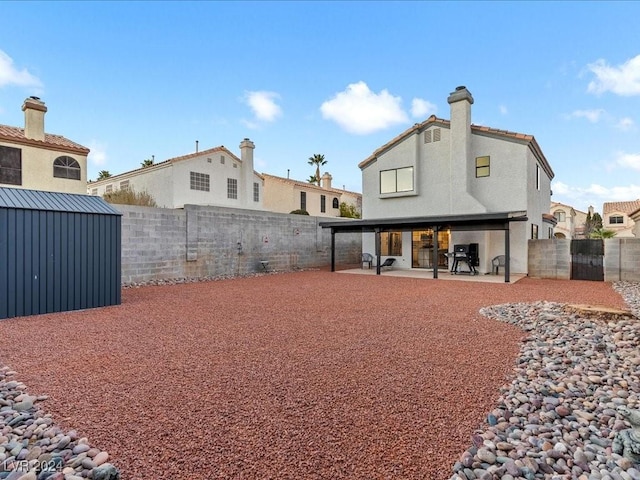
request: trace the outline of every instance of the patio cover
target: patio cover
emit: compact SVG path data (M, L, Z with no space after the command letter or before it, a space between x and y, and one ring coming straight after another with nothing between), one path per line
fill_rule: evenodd
M509 231L510 223L516 221L520 222L529 220L525 211L517 211L513 212L484 213L476 214L451 215L416 217L402 217L378 219L365 219L345 221L328 221L319 223L321 228L331 228L331 272L335 271L335 234L341 232L376 232L376 274L380 275L380 232L387 231L410 231L416 229L432 228L434 232L434 253L438 250L437 239L437 232L446 228L452 231L478 231L501 230L505 231L505 282L510 282L510 240ZM434 261L433 278L438 278L438 270L437 261Z

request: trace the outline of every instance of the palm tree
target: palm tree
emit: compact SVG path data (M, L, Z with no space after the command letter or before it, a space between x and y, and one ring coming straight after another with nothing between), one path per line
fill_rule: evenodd
M154 163L153 159L145 159L141 164L142 168L149 167L147 166L152 166Z
M110 172L106 170L103 170L98 173L97 181L103 180L107 178L111 177L111 176Z
M315 154L311 157L309 157L308 162L309 165L316 165L315 183L320 187L320 166L326 165L327 161L324 156L325 155L319 154Z
M318 179L317 179L316 175L311 175L307 181L308 181L308 183L314 184L318 183Z
M589 236L589 238L594 239L601 239L612 238L616 236L616 232L615 231L602 228L595 228L597 229L593 230Z

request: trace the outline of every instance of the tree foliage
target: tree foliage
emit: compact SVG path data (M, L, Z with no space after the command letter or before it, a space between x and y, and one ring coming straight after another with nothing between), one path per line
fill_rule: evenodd
M585 223L585 235L587 238L591 238L591 234L595 231L603 228L603 223L602 218L599 213L595 212L592 216L590 211L588 212Z
M134 205L143 206L156 207L157 205L152 196L146 191L137 192L132 188L127 188L114 191L109 193L104 193L103 198L108 202L114 204Z
M145 159L141 164L142 168L145 168L153 165L154 163L153 159Z
M297 209L290 212L290 214L305 215L309 215L309 213L305 210L301 209Z
M97 181L103 180L107 178L111 177L111 175L109 171L105 170L101 170L98 174Z
M316 166L315 181L319 187L320 185L321 178L320 175L320 166L326 165L327 161L324 156L325 155L319 154L314 154L313 156L309 157L308 162L309 165ZM314 183L311 180L310 183Z
M346 202L342 202L339 206L340 212L340 217L353 218L360 218L360 213L359 213L354 205L345 203Z
M601 239L612 238L616 236L616 232L612 230L605 229L600 227L595 229L590 233L589 238L594 239Z

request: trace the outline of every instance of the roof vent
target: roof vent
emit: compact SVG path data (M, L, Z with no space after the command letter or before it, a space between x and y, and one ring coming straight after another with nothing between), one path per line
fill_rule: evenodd
M29 98L36 100L40 100L40 97L34 96L30 96Z
M459 86L454 90L458 91L466 89L466 86Z

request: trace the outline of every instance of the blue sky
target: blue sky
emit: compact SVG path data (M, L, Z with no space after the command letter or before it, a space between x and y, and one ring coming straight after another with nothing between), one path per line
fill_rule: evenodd
M448 95L459 85L466 85L475 98L471 120L476 124L534 135L555 172L552 198L585 211L590 204L601 212L603 202L640 199L640 38L638 34L639 2L61 2L0 2L0 124L23 126L22 100L31 94L39 96L47 103L46 132L65 136L92 149L88 173L90 179L103 169L115 174L139 167L144 159L162 160L194 152L196 139L201 149L223 145L239 156L238 144L247 136L255 142L256 171L304 180L315 172L306 160L315 153L324 154L335 186L361 192L361 173L357 164L404 129L432 114L449 119Z

